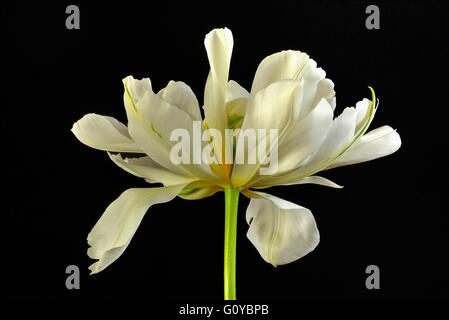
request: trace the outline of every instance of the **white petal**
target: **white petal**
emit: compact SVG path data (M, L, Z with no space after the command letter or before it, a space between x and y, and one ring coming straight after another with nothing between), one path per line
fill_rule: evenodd
M249 96L249 92L235 81L231 79L228 83L227 87L226 98L226 102L241 98L246 98Z
M383 126L369 132L364 135L347 151L327 168L328 169L346 165L350 165L372 160L389 155L397 151L401 145L401 139L399 135L395 130L388 126Z
M91 113L86 115L74 124L71 130L78 139L83 143L93 148L106 151L123 152L143 153L139 146L132 139L129 134L126 126L114 118Z
M367 99L357 103L355 108L345 108L341 114L333 122L331 128L319 149L307 162L296 174L303 175L303 177L310 175L329 166L333 162L339 158L345 152L365 133L373 118L376 110L374 91L371 89L373 97L373 103Z
M128 118L128 124L129 132L135 142L141 147L150 158L169 170L181 176L194 176L206 180L211 179L215 176L207 164L192 164L193 160L189 160L191 164L175 164L169 156L173 146L180 141L170 141L171 132L176 129L183 129L188 132L190 140L190 146L193 146L193 139L195 139L193 132L193 121L191 117L185 110L172 105L158 95L154 94L151 89L147 90L142 96L137 97L137 103L127 88L128 84L132 85L136 82L141 82L144 80L136 80L131 77L127 77L124 81L125 87L124 100Z
M334 83L331 80L326 78L321 80L317 83L316 96L316 100L314 101L314 105L318 104L322 98L326 99L330 105L333 111L334 109L335 111L336 103L334 87Z
M313 250L319 244L319 234L314 217L308 209L287 201L265 193L259 192L252 192L257 198L251 199L246 215L247 221L250 225L247 236L252 243L256 248L265 261L270 263L275 266L290 263L304 256Z
M330 129L328 133L319 150L315 153L310 161L319 163L324 162L328 159L334 157L353 141L354 137L356 121L356 110L353 108L346 108L341 115L340 115L334 120Z
M319 91L318 89L321 82L325 80L326 74L323 69L317 67L317 63L313 59L309 59L301 75L301 80L302 78L304 83L303 94L301 104L299 111L299 118L305 117L316 105L324 97L326 101L330 101L335 94L334 90L328 86L321 86ZM328 89L327 91L324 89Z
M307 54L297 51L288 50L276 53L269 56L262 60L258 67L252 84L251 93L254 94L275 82L282 80L296 80L300 79L302 73L308 61L309 57Z
M88 243L91 247L87 251L89 257L99 260L89 267L93 275L103 270L118 258L122 254L129 244L148 208L155 204L167 202L173 199L185 186L185 184L168 187L154 188L135 188L129 189L122 193L115 201L111 203L88 235Z
M183 82L179 81L178 82L170 81L166 87L158 92L159 97L160 96L170 104L184 110L190 115L193 120L201 121L202 119L197 98L189 86Z
M333 121L330 129L328 132L326 137L316 152L312 156L308 158L304 165L284 175L284 183L298 181L324 168L326 164L336 157L347 147L353 142L354 138L356 123L356 118L357 114L355 108L346 108L341 115L340 115Z
M174 120L177 116L181 117L181 121L184 122L181 127L186 126L190 118L186 112L175 107L170 106L169 103L153 93L150 86L146 86L145 90L134 96L130 88L142 88L147 79L138 80L129 76L123 80L125 86L124 99L124 103L128 118L128 130L133 139L150 158L171 171L181 175L188 175L188 173L182 166L178 166L172 163L170 159L170 151L171 146L169 142L170 133L165 132L163 137L159 130L159 126L167 124L162 122L157 119L152 118L153 114L157 114L163 110L166 117L168 112L174 109L172 117ZM162 121L167 121L167 118Z
M204 108L205 120L207 127L216 129L221 132L223 137L227 122L226 111L226 101L228 80L231 56L233 47L233 38L232 33L228 28L222 29L214 29L206 35L205 44L210 66L210 71L206 82L204 96ZM219 148L219 141L215 146L215 150L218 159L224 159L223 150Z
M195 178L187 176L182 176L172 172L163 167L157 163L147 156L143 157L135 158L127 158L123 159L120 154L115 155L108 153L109 156L113 162L126 171L136 176L143 178L147 181L152 183L156 182L161 183L165 186L175 185L193 182Z
M123 83L125 84L125 88L128 92L130 97L132 97L132 105L133 103L137 104L148 92L153 92L152 89L151 80L148 78L143 78L139 80L135 79L131 76L129 76L123 79Z
M309 184L314 184L326 186L339 189L344 187L337 184L330 180L323 177L313 175L296 181L291 181L283 176L277 176L279 177L274 176L262 181L257 183L252 186L255 188L264 188L281 185L286 186L290 185Z
M356 119L356 127L358 127L363 124L363 121L368 114L371 103L372 102L367 99L363 99L363 100L356 103L356 114L357 112Z
M294 123L284 139L280 142L278 153L279 153L278 170L281 172L293 169L300 165L307 157L318 149L328 132L332 123L333 113L332 109L327 101L323 98L319 104L303 119Z
M293 118L293 113L296 103L299 85L299 81L289 80L282 80L284 81L275 82L248 99L244 121L241 129L243 133L246 129L253 130L265 129L266 137L270 141L270 129L278 129L278 140L280 141L288 128ZM240 147L239 144L247 144L245 139L237 139L236 154L236 159L240 158L245 159L247 155L256 154L256 164L249 164L247 160L244 164L234 164L232 174L232 182L234 186L242 186L252 179L260 167L264 159L259 159L256 148L252 147ZM245 155L238 153L243 150ZM271 150L277 146L270 146Z
M303 179L317 172L325 169L338 159L352 146L357 142L366 131L373 118L377 106L366 99L362 103L358 103L356 108L347 108L334 120L328 133L317 151L305 160L303 165L291 171L281 173L276 176L276 181L281 184L294 183ZM370 103L368 111L363 106L366 100ZM373 101L376 101L373 90ZM257 185L257 180L251 184Z
M264 59L260 64L256 72L251 91L252 95L274 82L288 79L301 81L303 85L296 118L303 118L324 98L331 106L335 110L335 94L333 82L325 78L326 74L323 69L317 67L317 63L306 54L299 51L293 51L289 50L276 53Z
M226 103L227 123L227 128L234 129L241 128L243 123L244 118L246 113L246 108L248 100L248 98L242 97L230 101Z
M308 184L314 184L326 186L339 189L343 188L343 186L337 184L330 180L323 177L317 176L310 176L308 177L303 179L299 181L285 184L285 185L289 185Z

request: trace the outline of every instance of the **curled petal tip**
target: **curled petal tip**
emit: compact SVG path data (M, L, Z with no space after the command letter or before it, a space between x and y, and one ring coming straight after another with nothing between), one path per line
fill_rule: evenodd
M372 97L372 102L375 103L376 99L375 93L374 90L371 86L368 86L369 90L371 91Z

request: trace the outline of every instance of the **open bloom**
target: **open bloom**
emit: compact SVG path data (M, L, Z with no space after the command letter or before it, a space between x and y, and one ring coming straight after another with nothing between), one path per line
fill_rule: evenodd
M371 100L364 99L343 110L339 116L334 117L335 103L334 84L307 54L297 51L282 51L266 57L257 68L250 92L228 78L233 42L232 32L226 28L212 30L204 39L210 67L204 93L204 120L201 115L198 100L188 85L182 82L170 81L166 87L155 94L149 78L139 80L129 77L124 79L124 101L128 122L127 126L108 116L88 114L73 125L72 131L81 142L93 148L106 151L113 162L126 171L151 183L161 183L163 187L128 189L109 205L88 236L88 255L97 261L89 267L92 273L100 272L118 258L126 249L146 212L152 205L169 201L178 196L185 199L202 199L224 189L236 189L251 199L246 214L249 229L247 235L264 260L274 265L287 264L302 257L314 249L319 241L319 234L313 215L309 209L258 190L272 186L311 183L340 188L337 184L314 174L327 169L368 161L391 154L400 147L401 141L397 132L387 125L366 133L377 109L373 91ZM220 161L216 163L174 164L169 155L176 142L169 139L173 130L182 128L191 133L193 121L202 121L202 130L214 128L226 136L226 129L278 129L277 144L269 147L269 152L278 151L278 171L269 175L262 175L259 170L266 165L262 158L251 164L240 163L231 164ZM216 159L222 160L229 151L222 141L212 139L212 153ZM140 157L126 158L120 153L140 153Z

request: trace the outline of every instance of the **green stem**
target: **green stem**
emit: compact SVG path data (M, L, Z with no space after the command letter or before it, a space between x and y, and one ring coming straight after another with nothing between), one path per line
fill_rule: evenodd
M224 188L225 196L225 236L224 259L224 300L236 300L236 256L237 222L238 203L239 195L239 190L231 188Z

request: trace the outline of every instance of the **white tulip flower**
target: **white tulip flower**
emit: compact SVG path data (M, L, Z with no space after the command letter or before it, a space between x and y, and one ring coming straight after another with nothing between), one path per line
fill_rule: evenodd
M178 196L185 199L202 199L224 189L225 196L225 299L235 299L235 259L238 198L240 193L251 199L245 217L249 225L247 236L265 261L275 266L290 263L304 256L316 248L320 237L313 215L309 209L258 190L272 186L312 183L341 189L337 184L314 174L328 169L372 160L395 152L401 145L400 135L387 125L366 133L377 109L374 92L371 88L372 98L359 101L354 107L345 108L339 116L334 117L335 103L334 84L307 54L297 51L282 51L266 57L259 65L249 92L228 77L234 38L228 28L212 30L204 39L210 67L205 87L203 108L205 117L202 119L198 101L189 86L182 82L170 81L165 88L154 94L149 78L138 80L130 76L124 79L124 101L128 122L128 127L111 117L88 113L73 125L72 132L83 143L93 148L106 151L113 162L126 171L151 183L162 183L162 187L128 189L109 205L88 236L88 257L98 260L89 267L93 274L102 271L118 258L128 246L146 212L152 205L167 202ZM176 143L171 137L175 129L183 129L191 137L198 134L209 139L208 151L216 162L206 163L198 158L192 163L174 163L171 154ZM260 139L246 150L240 133L247 129L277 130L277 140L266 145L267 139ZM233 163L225 160L248 156L267 149L266 155L250 163ZM262 174L269 156L277 151L276 173ZM207 141L191 139L191 144L204 148ZM120 153L140 153L140 158L124 158ZM224 142L225 138L236 143L235 148ZM237 130L235 135L230 136L229 129ZM207 133L212 128L214 135Z

